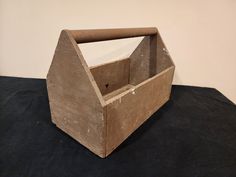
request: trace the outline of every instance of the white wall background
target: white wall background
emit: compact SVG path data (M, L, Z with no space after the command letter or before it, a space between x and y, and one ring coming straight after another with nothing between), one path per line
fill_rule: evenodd
M59 35L61 29L115 28L120 27L134 27L157 26L166 45L176 65L176 71L174 80L174 84L194 85L198 86L215 87L229 98L236 103L236 0L118 0L101 0L97 1L93 0L39 0L0 0L0 75L11 76L26 77L45 78L56 46ZM131 40L123 40L113 45L109 45L109 42L96 47L96 44L90 45L83 45L82 50L90 66L112 59L124 57L130 53L137 43L137 39Z

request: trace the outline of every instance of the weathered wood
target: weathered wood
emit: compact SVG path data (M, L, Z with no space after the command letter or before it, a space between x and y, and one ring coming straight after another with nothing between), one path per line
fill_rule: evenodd
M150 59L149 70L150 68L149 72L150 76L151 77L157 74L157 49L160 47L158 46L157 45L157 36L158 34L155 35L151 36L150 37Z
M127 85L126 85L116 90L105 95L104 96L104 100L106 101L116 96L117 95L121 94L122 93L127 90L129 90L135 86L130 84L129 84Z
M52 121L61 129L77 140L99 156L104 157L105 153L104 147L105 141L105 127L104 112L101 101L95 91L94 86L88 74L89 70L85 69L86 65L83 63L83 59L81 53L78 48L76 43L74 43L67 31L62 31L51 66L47 78L47 84L50 106L52 117Z
M153 40L153 43L156 43L156 47L155 45L152 45L153 47L155 46L156 51L157 52L153 54L156 55L156 73L158 73L164 70L169 67L174 66L174 64L165 45L161 38L160 33L159 35L159 31L157 34L158 35L152 36ZM154 51L153 49L152 51Z
M150 37L148 36L146 37L145 37L134 51L130 56L130 84L136 85L149 78L150 74Z
M47 84L52 120L58 127L96 154L101 157L106 157L134 131L169 99L174 70L175 67L163 42L156 28L144 29L88 30L78 30L74 31L66 30L62 31L47 77ZM151 35L144 38L129 58L89 68L86 63L76 42L86 42L138 36L140 35Z
M124 59L126 60L121 60L110 63L103 65L97 66L99 67L94 67L90 69L99 88L102 94L103 95L104 95L122 87L123 86L127 85L129 82L129 59Z
M106 153L109 154L146 120L169 99L170 92L172 79L173 75L174 67L168 69L134 87L129 90L123 95L119 95L107 101L107 128L106 149Z
M147 27L149 28L139 28L113 29L97 29L79 30L70 30L71 33L77 43L95 42L98 41L112 40L116 39L127 38L143 36L147 36L154 35L157 33L157 29L152 27Z

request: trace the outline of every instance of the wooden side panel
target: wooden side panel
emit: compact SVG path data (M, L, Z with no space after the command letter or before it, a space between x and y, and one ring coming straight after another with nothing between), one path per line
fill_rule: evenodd
M135 88L135 87L129 92L123 96L119 98L109 102L107 106L107 131L106 156L110 153L121 143L136 129L147 119L159 108L169 99L171 88L172 79L173 77L174 67L171 67L158 75L142 83Z
M141 42L138 46L130 56L130 84L135 85L136 85L149 78L150 74L150 37L148 36L146 36Z
M61 129L99 156L104 157L105 155L105 119L102 105L97 93L95 92L96 88L94 88L88 72L89 71L75 42L67 31L62 31L54 56L47 78L47 86L52 117L52 121Z
M90 69L99 88L102 94L103 95L107 94L128 84L129 82L129 66L130 60L128 59L123 59L125 60L121 60L106 64L95 67L94 67Z

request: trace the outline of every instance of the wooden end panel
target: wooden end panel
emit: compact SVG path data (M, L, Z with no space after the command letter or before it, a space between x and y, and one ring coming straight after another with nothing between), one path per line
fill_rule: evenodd
M103 95L107 94L124 86L128 84L129 82L129 67L130 59L123 59L125 60L120 60L102 65L97 66L90 69L91 73L92 73L95 80L102 94Z
M165 45L158 31L157 35L152 36L152 43L157 45L152 45L152 48L156 47L156 52L152 52L153 55L156 55L151 57L154 57L156 56L156 72L157 74L168 68L172 66L174 66L174 64ZM155 51L155 49L151 50L154 51Z
M130 56L130 84L135 85L136 85L149 78L150 76L150 37L148 36L146 36L141 42Z
M78 48L76 43L72 40L66 31L62 31L54 56L47 78L47 84L50 108L51 109L52 121L61 129L93 152L101 157L105 157L105 125L103 108L95 91L86 69L88 69L83 63L83 59Z
M158 109L169 99L174 70L174 67L171 67L158 75L140 84L136 89L132 90L123 96L111 102L107 106L107 125L106 156L109 154L118 146L133 132L146 120Z

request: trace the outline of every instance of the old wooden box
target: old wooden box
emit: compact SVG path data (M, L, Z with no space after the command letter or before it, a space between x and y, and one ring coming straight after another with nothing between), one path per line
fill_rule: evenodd
M52 120L58 127L100 157L106 157L146 120L166 102L168 101L170 95L174 69L174 65L164 44L156 28L130 28L126 29L108 29L86 30L62 30L47 77L47 84ZM117 39L134 37L145 36L129 58L89 68L77 44L82 43Z

